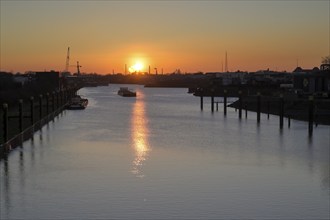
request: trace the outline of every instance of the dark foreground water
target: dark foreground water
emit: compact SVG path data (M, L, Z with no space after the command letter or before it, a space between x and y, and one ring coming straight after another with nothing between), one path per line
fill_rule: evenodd
M308 138L307 126L306 122L292 121L290 129L286 127L280 132L277 116L271 116L269 120L263 114L260 126L257 126L255 113L249 113L248 119L239 120L234 109L228 109L228 115L224 118L221 105L220 111L212 114L207 103L203 113L199 109L199 99L188 94L186 89L144 88L140 86L128 86L138 92L137 98L126 98L116 95L119 85L112 85L108 87L86 88L79 92L88 98L90 103L87 109L82 111L67 111L36 133L33 140L26 141L22 147L12 152L6 160L0 161L0 219L183 219L270 219L329 219L329 162L330 126L319 126L315 128L313 138Z

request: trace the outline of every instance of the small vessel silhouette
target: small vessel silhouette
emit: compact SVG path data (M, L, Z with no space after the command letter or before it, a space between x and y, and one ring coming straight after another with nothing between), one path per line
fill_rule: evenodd
M66 109L73 110L81 110L86 108L88 104L88 99L84 98L80 97L82 96L77 95L75 96L71 99L69 103L66 107Z
M136 92L131 91L126 87L120 87L119 92L118 90L118 95L125 97L136 97Z

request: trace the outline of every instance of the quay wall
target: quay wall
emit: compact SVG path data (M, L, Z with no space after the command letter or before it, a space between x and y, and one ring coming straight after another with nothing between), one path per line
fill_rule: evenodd
M76 88L71 88L65 90L42 94L36 97L32 96L28 99L11 100L11 104L2 103L0 114L0 159L2 158L12 150L23 143L26 140L32 137L35 131L37 131L50 121L60 114L65 108L70 99L75 95L78 89Z

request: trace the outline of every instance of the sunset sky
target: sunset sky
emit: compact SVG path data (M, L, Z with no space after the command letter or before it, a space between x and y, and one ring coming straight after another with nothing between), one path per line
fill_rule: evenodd
M67 49L70 45L70 64L74 66L78 60L82 67L81 72L94 72L102 74L124 72L125 64L128 68L138 63L143 64L142 71L147 71L150 64L152 73L156 67L160 73L162 67L165 74L179 69L183 72L206 72L223 70L226 50L228 55L228 71L254 71L265 69L293 71L297 64L305 69L320 66L321 58L330 55L330 0L290 1L180 1L28 1L13 1L1 0L0 22L1 34L1 63L0 70L18 72L52 70L63 71L65 67ZM71 66L69 71L76 72L75 67Z

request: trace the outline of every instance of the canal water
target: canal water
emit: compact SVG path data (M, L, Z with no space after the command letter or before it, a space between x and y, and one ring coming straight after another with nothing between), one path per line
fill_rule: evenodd
M209 219L329 219L329 163L330 127L318 125L314 130L313 136L309 139L307 122L291 121L291 128L285 127L280 131L278 117L262 115L260 126L256 122L256 113L249 112L248 117L240 120L234 109L228 109L228 116L223 116L223 106L219 106L219 111L211 113L209 103L205 103L204 112L200 111L199 99L187 93L187 89L150 88L134 85L126 85L137 92L137 98L127 98L116 95L120 85L111 85L107 87L82 88L79 93L89 99L89 105L86 110L64 112L35 134L32 140L25 141L23 146L16 149L4 160L0 161L0 219Z

